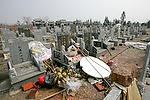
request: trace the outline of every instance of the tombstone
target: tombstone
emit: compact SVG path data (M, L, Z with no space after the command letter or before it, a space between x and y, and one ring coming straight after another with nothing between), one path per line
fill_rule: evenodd
M83 36L83 30L81 26L77 25L76 28L76 36L82 38Z
M136 31L136 29L134 25L132 25L131 32L130 34L132 35L136 35L135 36L136 39L138 37L138 33L134 31Z
M146 27L147 26L141 26L141 28L140 32L142 32L142 35L146 35L147 34Z
M52 59L56 62L58 63L56 64L60 64L56 66L65 66L65 69L67 66L68 70L70 66L74 64L70 62L69 61L67 57L66 58L66 53L65 48L62 44L61 49L62 50L56 50L56 46L55 48L54 45L51 45L52 55Z
M108 51L106 49L102 49L100 44L101 43L97 41L99 40L96 41L91 39L93 38L91 37L92 35L92 31L90 27L89 31L88 31L84 33L84 37L85 47L88 52L89 50L89 54L90 56L99 57L102 55L103 55Z
M42 43L43 40L42 35L43 37L43 33L41 29L35 29L33 30L34 34L34 40L37 41L41 41Z
M68 33L69 36L71 32L69 31L71 30L70 26L64 26L64 28L63 32Z
M24 33L24 28L22 27L18 27L18 32L19 34Z
M98 39L98 34L99 36L98 29L97 27L93 27L92 30L92 37L94 37L94 39Z
M83 38L80 38L79 41L80 47L83 52L87 54L85 55L89 55L89 52L86 50L85 45L85 41L84 43Z
M4 53L8 53L9 51L9 46L8 39L15 38L15 34L14 31L11 31L8 29L1 28L2 37L2 41L3 49Z
M62 32L61 30L62 29L57 26L54 26L54 31L55 33Z
M109 34L108 38L105 36L106 34L102 28L101 31L99 38L98 39L100 43L101 41L101 48L108 49L112 48L113 46L114 48L114 43L110 42L109 41L109 37L111 33L109 31L108 36Z
M76 25L75 24L71 24L71 33L77 32L76 31Z
M55 41L54 40L53 36L54 38L54 34L47 34L46 29L46 27L42 27L39 29L34 29L34 37L35 39L33 40L38 41L42 42L42 43L45 47L50 48L51 42Z
M3 37L5 47L8 47L8 39L16 37L15 36L15 35L14 31L11 31L7 29L1 29L2 35L2 39Z
M67 50L67 49L69 46L69 35L66 34L62 32L55 32L54 36L55 38L54 39L56 47L56 50L61 50L61 46L64 45L65 47L66 52Z
M125 43L127 40L127 38L121 37L120 34L121 30L121 26L119 26L118 29L118 34L117 39L122 41L122 43Z
M30 29L26 28L24 28L23 33L24 33L26 37L33 37L33 35L30 31Z
M118 27L117 29L118 25L114 25L116 26L112 27L110 32L111 34L111 39L107 40L110 42L113 42L115 47L116 46L117 46L122 43L122 41L117 39L117 31Z
M124 26L124 29L123 36L125 39L126 37L128 42L131 38L132 40L132 36L130 36L126 35L126 26Z
M86 47L87 50L90 51L91 38L91 36L90 32L85 32L84 35L84 40Z
M31 81L34 82L38 81L38 77L44 74L44 70L45 70L43 63L41 61L37 61L34 56L31 55L29 49L28 45L28 41L26 37L19 37L17 38L12 38L8 40L10 51L10 58L11 59L7 60L8 72L10 78L11 84L12 84L14 89L16 90L16 89L20 88L20 86L26 83Z
M100 28L100 32L98 37L98 41L101 42L102 38L104 39L105 38L105 34L104 29Z
M135 35L130 34L131 32L131 27L128 27L128 30L127 35L132 37L129 39L133 40L135 37Z
M47 35L46 28L47 27L41 27L42 33L43 35Z

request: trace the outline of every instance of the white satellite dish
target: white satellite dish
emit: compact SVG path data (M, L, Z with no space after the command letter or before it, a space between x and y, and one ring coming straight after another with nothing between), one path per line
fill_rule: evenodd
M80 65L82 66L82 70L88 74L88 75L98 78L104 78L109 76L111 72L110 67L102 61L94 57L89 56L87 57L83 57L80 61Z

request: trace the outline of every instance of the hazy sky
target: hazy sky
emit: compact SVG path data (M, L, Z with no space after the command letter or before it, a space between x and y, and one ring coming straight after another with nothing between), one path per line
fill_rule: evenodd
M91 18L91 19L95 21L95 20L103 22L106 15L110 21L113 21L113 19L120 19L120 17L123 11L125 11L126 15L126 19L124 20L129 21L127 20L138 22L136 21L143 22L148 22L146 21L150 20L150 0L0 0L0 23L15 24L17 21L18 20L22 22L23 21L22 18L23 16L27 17L31 17L32 19L36 17L40 17L43 18L48 17L50 21L51 20L55 21L61 19L72 20L79 19L83 21L84 21Z

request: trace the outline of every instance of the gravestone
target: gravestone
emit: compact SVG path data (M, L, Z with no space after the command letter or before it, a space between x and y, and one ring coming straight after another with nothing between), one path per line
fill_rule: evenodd
M8 39L15 38L15 34L14 31L11 31L8 29L1 28L2 37L2 41L3 49L4 53L8 53L9 51L9 46Z
M41 41L42 43L43 40L42 35L43 37L43 33L41 29L35 29L33 30L34 34L34 40L37 41Z
M7 60L8 72L11 83L13 86L14 90L18 89L22 85L31 81L33 82L37 82L38 81L38 77L44 74L44 70L45 70L43 63L44 62L38 61L36 60L34 56L31 56L28 45L28 42L27 37L19 37L17 38L12 38L8 40L10 51L10 59Z
M127 40L127 38L121 37L120 34L121 30L121 26L119 26L118 29L118 34L117 39L122 41L122 43L125 43Z
M126 26L124 26L123 37L128 39L126 40L128 41L133 37L131 36L126 35Z
M117 39L117 32L119 25L114 25L116 26L112 27L110 32L111 34L111 39L109 39L109 42L113 42L115 47L116 46L117 46L122 43L122 41Z
M8 40L10 51L10 56L12 59L12 61L13 65L21 63L28 61L32 60L31 59L29 51L28 43L27 38L23 37L23 38L18 37L20 38L13 38Z
M92 31L90 27L89 31L88 31L84 33L84 37L85 47L88 52L89 50L89 54L90 56L99 57L102 55L103 55L108 51L105 49L103 49L103 46L101 49L101 45L98 45L102 43L100 42L97 40L98 41L92 40Z

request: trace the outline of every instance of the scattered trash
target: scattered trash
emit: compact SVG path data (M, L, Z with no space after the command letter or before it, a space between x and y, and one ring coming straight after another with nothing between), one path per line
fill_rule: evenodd
M108 61L107 64L108 66L112 66L113 65L113 61Z
M68 75L66 78L66 84L60 83L59 86L67 89L67 93L69 96L71 92L77 92L78 91L80 86L87 86L86 82L78 80L77 78L72 77L68 78L70 77Z
M46 75L45 74L43 86L47 88L51 88L54 87L56 82L57 78L55 73L51 73Z
M142 50L146 50L146 48L147 44L138 42L125 42L125 45L130 47Z
M39 82L39 83L41 86L44 82L45 75L43 75L38 78Z
M88 81L92 84L98 83L101 84L103 82L101 78L101 80L95 80L95 79L90 77L89 79L88 77Z
M97 83L95 83L95 85L97 88L98 89L101 91L104 90L104 86L100 85L97 81Z
M36 98L38 94L38 90L31 90L29 94L28 93L28 98L31 99L35 99Z

